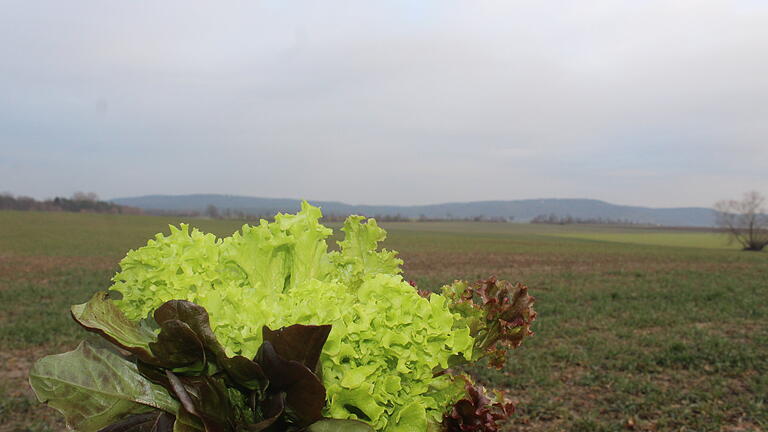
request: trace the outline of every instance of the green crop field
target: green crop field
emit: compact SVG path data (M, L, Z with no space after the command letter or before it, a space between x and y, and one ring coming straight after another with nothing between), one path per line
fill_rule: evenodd
M637 228L445 222L383 224L390 231L385 247L400 251L404 264L404 277L417 283L420 288L432 289L455 279L479 279L491 275L528 284L537 299L536 335L513 352L504 370L477 372L486 385L508 389L518 408L508 430L535 431L761 431L768 426L768 253L743 252L727 244L722 236L707 232ZM181 222L176 218L58 213L0 212L0 431L56 431L65 428L58 413L38 404L25 381L28 369L38 357L71 349L86 335L68 316L69 304L85 302L94 291L107 288L120 260L127 250L141 246L157 232L167 232L167 224ZM242 222L194 219L191 224L218 235L230 235Z

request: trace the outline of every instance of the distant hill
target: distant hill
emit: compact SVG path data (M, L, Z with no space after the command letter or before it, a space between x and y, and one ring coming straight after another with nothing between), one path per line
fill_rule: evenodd
M455 219L481 217L513 220L517 222L526 222L540 215L570 216L580 219L603 219L632 221L637 223L670 226L693 226L704 227L713 226L715 217L713 209L696 207L676 208L656 208L616 205L594 199L527 199L508 201L485 201L412 206L390 206L352 205L331 201L310 201L314 205L321 207L325 214L341 215L360 214L368 216L399 215L406 218ZM280 212L296 212L300 207L301 200L265 198L212 194L196 194L192 195L154 195L126 198L117 198L110 200L117 204L139 208L147 211L196 212L204 213L210 204L221 211L230 210L252 215L268 215Z

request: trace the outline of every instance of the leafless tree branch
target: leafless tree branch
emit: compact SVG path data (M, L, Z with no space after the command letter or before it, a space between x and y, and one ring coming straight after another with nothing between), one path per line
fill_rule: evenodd
M714 207L717 214L716 224L726 230L731 240L740 244L744 250L759 251L765 248L768 244L768 213L765 208L766 198L755 190L744 194L742 200L725 200L717 202Z

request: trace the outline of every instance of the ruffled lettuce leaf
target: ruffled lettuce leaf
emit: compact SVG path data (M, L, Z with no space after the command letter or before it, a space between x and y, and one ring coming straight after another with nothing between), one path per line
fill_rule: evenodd
M307 428L307 432L373 432L373 429L367 424L363 422L352 420L328 419L324 419L314 423Z
M437 296L427 299L420 297L411 286L396 276L379 274L364 283L354 292L350 292L344 285L315 282L297 289L291 298L298 299L295 304L295 310L306 310L309 305L319 311L317 316L309 319L332 321L333 327L320 359L323 379L328 394L329 404L327 411L328 417L359 419L370 423L378 430L395 430L412 422L420 423L428 418L440 419L445 409L464 394L462 388L450 387L450 376L434 377L434 368L447 367L449 358L454 355L471 355L472 341L467 328L452 328L453 316L447 309L444 298ZM423 419L416 421L413 416L397 416L400 409L414 402L423 407Z
M190 230L188 225L183 224L178 228L171 226L169 237L158 234L143 247L137 250L130 250L120 264L122 270L113 277L114 282L112 289L123 293L123 299L119 301L120 307L129 319L139 321L164 302L175 299L183 299L194 301L198 293L232 278L241 278L241 270L230 266L224 266L219 258L221 241L212 234L205 234L195 229Z
M365 220L363 216L349 216L341 229L345 234L344 240L339 242L340 251L333 252L329 256L335 267L337 277L351 288L357 287L368 276L378 274L385 274L393 275L401 273L402 260L396 257L397 252L385 250L377 251L378 244L386 239L386 231L379 227L374 219Z

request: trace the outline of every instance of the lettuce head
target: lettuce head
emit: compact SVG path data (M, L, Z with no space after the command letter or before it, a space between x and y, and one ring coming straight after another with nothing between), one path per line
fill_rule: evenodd
M298 214L278 214L273 222L262 221L256 226L246 225L232 236L222 239L186 226L172 227L169 235L158 234L143 247L130 251L120 264L122 270L115 275L112 289L123 294L117 305L127 317L136 320L143 318L168 300L186 300L203 306L210 315L211 328L229 355L241 355L252 358L262 343L262 326L277 328L296 324L333 326L319 360L319 374L327 391L326 416L339 419L360 419L383 431L423 431L440 422L445 412L466 394L463 381L434 372L445 369L456 359L472 360L475 338L468 319L453 308L446 297L436 294L424 298L400 276L400 261L394 252L377 248L387 234L373 220L351 215L343 225L344 238L336 251L329 251L327 241L333 230L320 224L321 210L304 202Z

